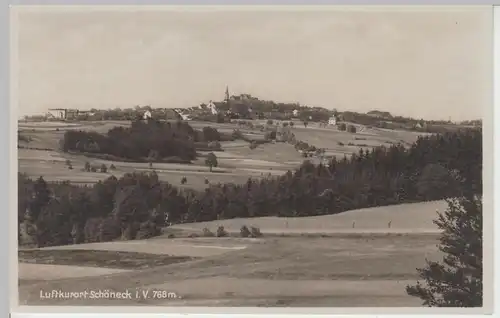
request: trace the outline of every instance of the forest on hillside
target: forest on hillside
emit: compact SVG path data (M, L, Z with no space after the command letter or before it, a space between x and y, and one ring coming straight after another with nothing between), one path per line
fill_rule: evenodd
M465 180L475 192L482 193L482 133L480 129L470 129L457 132L421 137L409 148L398 145L376 148L371 151L362 151L340 160L334 159L327 165L314 165L306 161L296 170L281 176L257 180L250 179L244 184L214 184L204 191L182 190L159 180L155 172L127 174L118 179L113 176L92 186L77 186L68 182L48 183L42 177L34 180L20 174L18 180L18 223L22 233L32 239L36 246L64 245L76 243L145 238L160 234L168 214L168 222L175 223L195 222L244 217L279 216L294 216L299 217L340 213L348 210L388 205L441 199L460 195L461 188L454 185Z

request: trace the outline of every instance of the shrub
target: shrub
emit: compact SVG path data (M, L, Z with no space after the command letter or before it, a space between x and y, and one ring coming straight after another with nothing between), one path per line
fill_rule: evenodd
M194 238L199 237L199 234L195 233L191 233L187 236L190 238Z
M90 172L91 170L91 166L89 162L85 162L84 169L85 171Z
M267 125L273 125L273 120L269 119L268 121L267 119Z
M270 140L275 140L277 135L277 131L276 130L272 130L268 132L267 131L265 135L264 136L265 140L269 141Z
M115 168L114 164L111 164L109 168L111 170L116 170L116 166Z
M171 233L169 234L168 234L167 238L171 239L175 238L175 234Z
M249 144L249 148L252 150L257 148L257 143L254 141L253 141Z
M183 185L187 183L187 178L186 177L182 177L181 181L181 185L182 183Z
M261 237L262 235L262 234L259 228L257 227L253 227L252 225L250 232L251 230L251 236L256 238L257 237Z
M348 126L344 123L342 123L338 125L338 129L341 131L346 131L347 127Z
M205 178L204 182L205 184L209 184L209 180Z
M104 164L102 164L100 168L100 169L102 173L106 173L107 171L107 166Z
M349 125L347 128L348 132L352 133L356 133L357 131L355 126L353 125Z
M224 237L228 236L228 232L224 229L224 226L219 226L217 230L216 235L218 237Z
M219 141L212 141L208 143L208 147L213 150L221 150L221 145Z
M95 167L91 167L90 170L92 172L97 172L97 168Z
M204 237L213 237L215 236L213 232L212 232L207 228L205 227L204 229L203 227L202 234Z
M243 225L240 230L240 236L243 237L249 237L251 236L251 232L250 231L246 225Z
M68 167L69 170L72 170L73 168L71 164L69 164Z
M71 162L68 158L65 162L65 163L67 166L71 166Z
M202 129L203 136L205 141L211 142L212 141L219 141L221 138L221 136L219 132L215 128L208 126L207 126Z
M344 143L340 142L338 142L339 147L340 146L344 146Z

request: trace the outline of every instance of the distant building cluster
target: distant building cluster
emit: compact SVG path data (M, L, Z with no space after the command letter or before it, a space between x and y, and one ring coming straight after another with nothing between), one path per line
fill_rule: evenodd
M65 120L76 119L80 116L85 115L93 116L94 114L93 112L89 111L84 111L75 109L57 108L52 108L54 109L49 109L46 115L47 119L61 120Z
M175 119L180 119L186 121L214 116L218 116L222 114L231 119L264 119L283 120L298 119L305 116L311 120L313 118L301 112L300 104L288 108L268 107L260 109L251 107L254 99L259 103L263 102L248 94L230 95L228 87L226 86L223 101L219 102L208 101L197 106L186 108L176 108L152 109L148 104L148 107L141 107L137 106L133 109L119 109L104 111L84 111L75 109L63 108L57 108L49 109L45 117L47 120L78 120L84 117L91 118L95 115L100 118L130 118L137 116L143 120L147 120L152 118ZM321 125L337 125L339 120L335 115L329 118L327 123L324 118Z
M276 118L285 117L298 118L300 114L298 108L290 112L283 113L276 110L267 112L260 113L252 108L247 101L254 98L248 94L243 94L236 96L230 96L228 87L227 86L224 94L224 98L222 102L214 102L211 100L207 103L203 103L198 106L191 107L184 109L174 109L181 116L183 120L192 120L192 118L205 115L211 115L216 116L220 114L223 114L231 118Z

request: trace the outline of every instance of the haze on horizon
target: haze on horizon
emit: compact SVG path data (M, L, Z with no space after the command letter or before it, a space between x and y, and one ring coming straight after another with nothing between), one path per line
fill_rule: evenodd
M444 8L354 11L339 10L271 11L234 9L218 11L187 10L183 11L150 10L124 11L117 8L112 11L33 9L17 8L17 83L18 111L19 116L46 112L48 108L58 107L87 109L98 108L132 107L136 105L177 108L194 106L210 100L223 100L226 84L232 94L247 93L262 99L362 112L376 109L414 118L463 120L481 118L484 109L492 106L492 8L487 6L462 9Z

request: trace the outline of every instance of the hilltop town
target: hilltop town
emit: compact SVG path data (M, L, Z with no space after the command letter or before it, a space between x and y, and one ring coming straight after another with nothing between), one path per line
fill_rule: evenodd
M209 101L193 107L185 108L160 108L149 105L123 109L99 109L81 110L69 108L58 108L50 109L45 115L27 116L21 121L91 121L114 120L132 120L138 118L146 119L151 118L159 120L168 120L199 121L221 123L225 123L237 120L272 120L276 122L294 121L303 124L311 122L324 126L337 127L341 122L346 122L388 129L401 129L413 131L434 133L455 130L461 127L476 127L481 126L481 120L471 120L458 123L450 120L431 120L417 119L400 116L394 116L388 112L377 110L370 111L366 113L359 113L351 111L339 111L334 108L315 107L303 105L299 103L281 103L260 99L249 94L230 95L227 86L223 101Z

